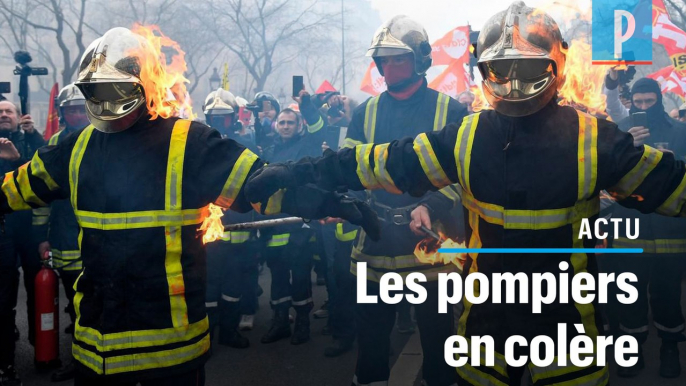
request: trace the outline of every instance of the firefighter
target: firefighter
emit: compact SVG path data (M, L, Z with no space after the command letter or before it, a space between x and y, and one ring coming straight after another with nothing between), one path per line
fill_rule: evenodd
M396 16L385 23L377 30L367 53L375 62L387 85L387 91L362 103L354 112L343 143L344 147L377 142L387 142L410 135L439 130L451 122L459 122L466 114L466 109L455 100L446 95L428 88L425 75L432 62L429 38L423 26L405 16ZM372 192L370 196L372 205L382 222L382 239L378 242L371 241L364 232L360 232L354 244L351 261L351 272L356 275L358 261L367 262L370 293L378 294L378 281L383 272L394 271L404 276L417 271L425 273L431 282L426 284L429 299L437 300L437 273L455 270L453 264L423 265L414 256L415 245L423 238L411 233L408 227L411 212L419 200L408 195L395 195L385 192ZM390 333L395 322L396 306L383 304L358 304L356 312L359 347L355 382L362 384L387 381L390 373L388 362L390 346ZM452 333L452 317L447 314L438 314L432 302L416 307L423 349L424 377L429 386L447 386L455 383L454 371L443 360L441 352L445 341ZM409 310L405 321L409 322Z
M203 124L173 117L180 108L176 100L170 100L165 88L166 70L156 51L145 38L125 28L114 28L92 43L85 51L79 67L77 84L86 99L86 111L92 125L71 135L56 145L40 148L31 161L5 176L0 195L0 214L43 206L57 199L70 199L80 227L79 241L84 268L75 285L74 307L77 315L72 349L79 371L74 385L162 384L177 385L204 385L204 367L210 344L209 325L205 310L205 250L199 229L208 214L210 203L242 212L252 209L242 192L245 179L263 164L254 153ZM314 206L340 209L339 214L366 227L374 234L376 223L365 205L310 187L282 193L281 206L308 218L322 216ZM0 141L0 154L11 149L6 141ZM264 210L272 213L275 203L268 203Z
M632 272L638 277L638 299L635 303L617 306L620 333L634 336L641 345L646 341L648 334L648 306L650 302L653 323L662 342L660 350L660 376L667 378L677 378L680 374L678 343L684 341L684 320L681 304L681 278L684 272L683 258L686 253L686 223L676 218L672 219L652 214L642 214L637 211L615 206L612 216L630 221L637 219L641 225L638 239L628 238L625 227L620 227L620 238L611 241L614 248L643 248L644 255L610 255L605 257L617 273ZM645 143L663 152L670 152L682 159L686 153L686 125L668 116L664 108L659 82L649 78L643 78L636 81L631 88L631 113L644 112L647 116L647 128L633 124L631 115L618 122L619 128L634 135L634 145L641 146ZM618 367L618 376L631 377L638 375L644 366L643 350L639 350L639 361L632 367Z
M257 265L255 244L257 235L255 231L243 230L239 231L225 231L220 240L207 246L207 290L205 304L212 336L217 325L219 329L219 344L241 349L249 347L249 340L238 331L241 314L244 303L254 303L256 295L256 284L251 282L250 278L257 274ZM254 139L250 131L245 130L237 117L238 105L233 93L220 88L206 96L203 108L207 125L215 128L226 138L230 138L249 149L254 148ZM253 212L243 213L231 212L224 215L222 219L225 225L254 221ZM255 309L249 314L254 315Z
M635 147L631 135L623 132L613 123L558 104L556 100L557 91L564 81L565 54L567 47L554 20L545 13L515 1L508 9L490 18L480 33L476 52L485 96L494 108L466 117L460 126L450 125L440 131L378 145L368 144L325 154L322 158L278 165L271 164L251 176L245 193L252 202L265 201L278 189L314 184L323 189L382 189L419 195L457 182L461 186L463 206L467 212L467 245L471 248L594 248L595 240L578 237L583 218L595 221L600 210L599 191L606 188L623 206L670 216L686 216L686 171L683 163L667 152L661 152L648 146ZM529 304L495 304L489 299L479 305L463 300L464 310L459 320L457 334L467 338L487 335L494 338L496 354L494 366L473 366L469 363L457 369L460 385L518 385L527 367L535 385L607 385L609 380L608 367L594 366L585 367L563 366L536 367L532 363L516 368L508 366L503 357L505 339L518 334L530 342L536 335L546 335L557 341L557 323L566 323L568 341L580 334L573 325L582 324L584 334L595 340L602 328L595 304L555 303L544 305L541 314L533 314ZM523 272L530 281L535 272L559 273L566 265L566 274L597 273L595 254L488 254L470 253L464 268L465 273L479 272L492 280L494 273ZM431 227L429 212L420 208L410 226L419 233L421 225ZM398 120L394 127L401 131L407 123Z
M76 317L73 304L74 294L74 284L83 266L78 244L79 227L73 210L68 200L60 200L53 202L49 207L34 209L33 214L33 236L38 246L39 255L45 257L46 253L52 252L53 265L59 273L68 301L66 309L70 317L71 324L64 329L66 333L73 334ZM72 83L64 87L59 93L57 99L59 118L65 127L50 138L48 144L53 146L64 140L67 136L86 127L90 124L85 107L85 98L76 85ZM59 369L52 375L51 380L57 382L73 378L76 371L76 365L70 360L65 366Z

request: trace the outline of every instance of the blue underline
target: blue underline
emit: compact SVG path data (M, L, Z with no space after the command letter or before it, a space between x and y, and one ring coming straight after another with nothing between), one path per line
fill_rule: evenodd
M491 253L506 254L553 254L558 253L562 254L577 253L602 253L606 254L610 253L637 254L643 253L643 248L441 248L437 250L440 253L476 253L487 254Z

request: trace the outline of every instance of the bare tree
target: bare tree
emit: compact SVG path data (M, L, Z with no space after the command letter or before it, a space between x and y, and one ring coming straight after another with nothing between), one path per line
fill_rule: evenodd
M13 17L24 23L29 27L38 31L47 31L53 33L62 56L62 84L69 84L78 66L80 58L85 50L83 39L83 32L86 7L86 0L66 1L64 6L62 0L0 0L0 8L6 16Z
M670 16L671 21L678 27L686 31L686 10L683 0L665 0L665 6Z
M337 13L322 11L326 8L320 5L318 0L311 0L306 2L291 0L218 0L202 7L186 8L187 12L202 22L209 30L213 31L217 40L238 58L255 82L254 92L263 90L271 74L279 67L291 61L308 48L308 40L311 35L316 33L337 17Z

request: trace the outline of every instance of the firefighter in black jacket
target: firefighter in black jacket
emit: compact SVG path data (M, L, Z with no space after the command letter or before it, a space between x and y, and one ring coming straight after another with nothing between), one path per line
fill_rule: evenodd
M467 246L473 248L593 248L596 240L579 238L582 219L587 218L593 223L599 211L599 191L606 188L624 206L671 216L686 216L686 171L683 161L647 146L636 148L630 135L619 130L615 124L557 104L555 94L563 82L566 46L554 20L545 13L517 2L490 19L480 33L477 51L484 92L494 109L471 115L464 119L461 126L451 125L440 131L379 145L362 145L327 154L323 158L282 165L271 164L252 176L246 187L246 195L253 202L265 201L275 190L315 183L322 189L383 189L419 195L458 182L462 189L462 203L468 213ZM532 363L516 368L508 366L503 358L505 339L518 334L530 342L536 335L546 335L557 341L557 323L566 323L568 340L579 334L573 324L583 324L583 333L595 340L602 328L595 304L553 302L543 306L541 314L534 314L528 304L496 304L489 299L478 305L463 301L465 309L459 321L457 334L466 337L490 335L495 339L495 366L472 366L469 362L457 370L461 385L517 385L527 367L535 384L586 385L606 385L609 380L608 368L592 365L588 367L560 366L536 367ZM464 273L480 272L491 280L494 273L523 272L530 278L537 272L559 273L562 265L570 275L582 272L597 273L595 254L488 254L470 253ZM420 225L431 227L426 213L410 224L417 231ZM405 128L405 122L397 121L394 127Z
M148 40L124 28L114 28L87 47L79 68L77 84L86 99L86 109L92 125L67 137L59 145L41 148L30 162L5 176L0 197L0 213L45 206L56 199L70 199L81 230L79 238L83 270L76 283L74 304L77 317L72 352L80 368L75 385L112 385L126 382L147 384L150 378L157 384L198 385L204 382L203 365L208 356L210 341L205 305L205 250L199 228L206 217L211 203L238 211L247 211L252 208L245 198L243 186L247 177L263 164L254 153L203 124L172 117L180 104L168 100L167 87L178 88L161 82L168 79L164 63ZM343 216L360 223L371 218L367 206L312 188L282 192L282 206L309 218L322 216L310 205L340 208ZM7 151L7 145L0 141L0 152ZM274 212L272 203L263 208L267 212Z
M466 109L455 100L446 95L428 88L425 74L432 61L428 36L421 25L405 16L396 16L382 25L375 34L367 54L373 58L388 87L387 91L364 102L354 111L343 146L350 147L360 144L369 144L360 151L367 152L374 142L387 142L404 137L439 130L449 123L459 122L466 114ZM351 272L357 275L357 261L367 262L370 293L377 291L380 276L389 270L404 275L417 271L425 273L430 281L426 286L429 292L428 299L437 300L437 273L454 271L453 264L422 265L414 256L415 245L423 238L413 234L408 227L411 212L416 206L419 200L406 194L396 195L385 192L374 192L370 194L372 206L382 221L382 239L378 242L372 241L361 231L352 250ZM382 304L358 304L356 311L359 348L355 382L362 384L387 381L389 376L388 358L390 347L390 333L395 322L396 306ZM415 307L424 351L424 378L429 386L447 386L455 383L454 371L443 360L441 353L444 342L452 333L452 315L438 314L432 301Z
M68 200L59 200L54 202L49 207L34 209L33 214L33 237L38 246L39 254L44 257L46 253L51 252L54 266L58 271L68 300L67 311L70 317L71 323L64 331L73 334L76 317L73 304L75 292L73 288L76 280L82 269L82 263L78 239L80 231L74 212ZM62 89L58 95L57 101L60 120L65 127L50 138L48 144L53 146L64 140L68 135L84 128L90 124L85 109L85 99L81 92L75 84L69 84ZM73 378L76 368L74 362L70 362L54 373L51 378L55 382Z

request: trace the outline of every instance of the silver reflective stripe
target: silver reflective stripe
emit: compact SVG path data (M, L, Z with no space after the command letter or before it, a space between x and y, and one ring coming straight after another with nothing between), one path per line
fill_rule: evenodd
M470 134L475 128L472 124L475 118L479 114L472 114L465 118L458 132L459 145L458 154L459 165L458 166L459 175L461 184L466 191L471 191L469 181L468 174L469 170L467 168L469 167L467 161L468 149L469 151L469 156L471 159L471 151L469 142Z
M242 299L239 297L238 298L227 296L229 295L222 294L221 296L222 300L224 300L228 302L232 302L233 303L238 302Z
M583 148L584 153L579 155L581 158L579 161L579 172L583 174L583 185L579 187L579 193L578 198L581 199L589 198L595 189L596 181L597 159L597 119L583 113L579 112L579 121L580 131L579 136L583 135Z
M206 352L209 347L209 333L202 340L195 344L175 349L145 354L137 354L106 358L105 361L105 374L113 373L134 371L143 369L168 367L174 364L178 364L186 362L199 356ZM127 368L122 371L116 371L123 368Z
M181 226L201 223L204 219L206 213L205 208L201 209L169 210L116 213L102 213L77 210L75 212L79 224L84 228L89 228L102 230L115 229L130 229L154 227ZM173 188L174 184L169 188Z
M218 307L218 302L214 301L216 302L207 302L205 303L205 307L208 308Z
M660 161L663 155L662 152L644 145L644 151L643 155L635 167L620 180L611 190L615 194L615 198L619 200L623 199L627 197L636 190L646 177L657 165Z
M436 110L436 114L434 124L433 131L438 131L442 129L446 124L447 116L447 112L449 104L449 96L439 92L438 96Z
M275 305L276 305L292 301L292 297L291 296L287 296L279 299L273 300L270 301L270 304Z
M395 185L393 180L386 168L386 163L388 155L387 148L388 150L388 144L381 144L383 145L378 145L374 148L375 156L375 160L374 175L376 179L386 191L399 194L402 192L398 189Z
M648 240L638 239L634 240L621 237L620 238L613 240L613 248L642 248L644 253L668 254L671 253L686 253L686 240L682 239L664 239Z
M674 216L678 215L685 216L686 214L683 213L684 203L686 200L686 174L679 185L672 193L665 202L656 209L657 213L669 216Z
M637 328L633 328L635 329L628 328L620 324L619 326L620 330L630 334L635 333L649 332L648 331L648 325Z
M313 303L313 299L311 298L306 299L301 301L292 301L292 305L295 306L300 306L305 305L311 303Z
M366 143L373 143L375 135L375 128L376 120L379 98L379 96L377 96L370 98L365 109L364 134L366 138Z
M415 152L418 156L424 171L432 184L437 187L443 187L450 184L451 182L446 175L437 159L426 134L422 133L416 137L413 146Z
M666 332L673 333L678 333L684 331L684 324L681 324L673 328L669 328L662 325L654 321L653 320L654 326L655 324L656 329Z

